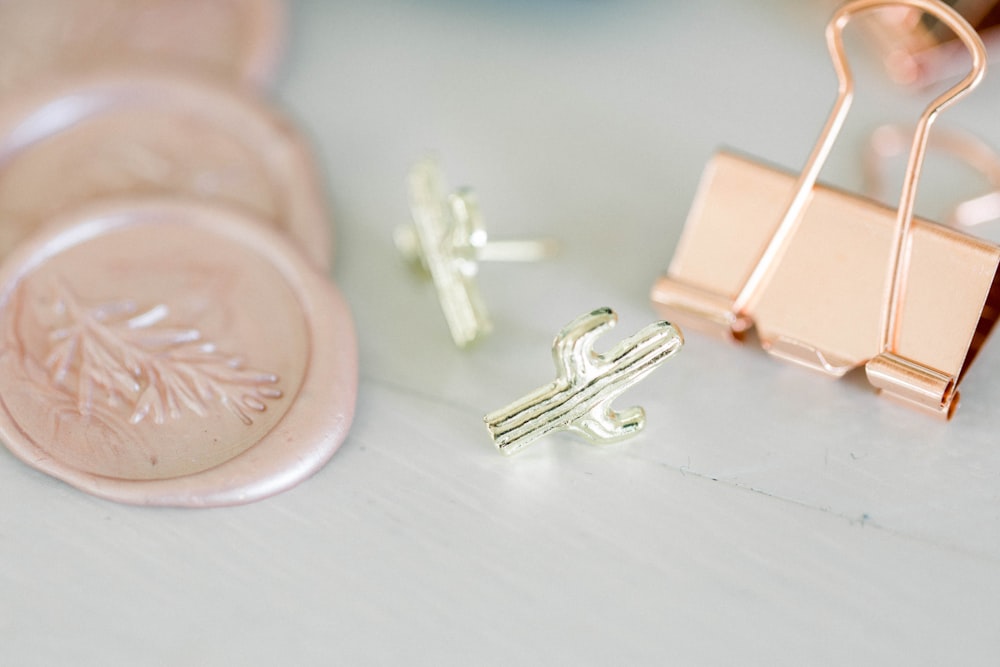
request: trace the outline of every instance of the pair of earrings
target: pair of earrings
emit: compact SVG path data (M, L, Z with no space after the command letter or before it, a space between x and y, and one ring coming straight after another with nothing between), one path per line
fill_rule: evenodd
M911 407L949 420L958 404L960 381L1000 316L1000 247L915 217L913 205L933 121L940 112L976 87L985 75L986 46L964 18L941 0L850 0L837 10L827 27L826 39L838 81L838 94L830 115L800 175L793 175L733 154L719 153L706 169L670 267L654 284L650 297L659 313L685 324L741 342L752 327L765 351L836 378L863 365L870 384L879 392ZM929 16L951 30L970 53L971 68L964 78L930 102L915 127L897 210L819 184L817 178L850 108L855 86L844 48L843 31L853 16L894 4ZM593 340L616 321L611 309L600 309L576 319L560 332L553 345L557 380L484 419L499 450L509 453L554 430L573 430L596 442L619 439L642 428L643 414L637 407L619 414L610 408L611 400L678 350L682 344L681 334L665 321L649 326L603 355L593 353ZM477 260L487 255L486 235L473 197L460 193L444 198L436 168L425 162L411 176L416 249L433 277L456 342L464 346L489 329L489 320L473 281ZM958 153L992 170L992 157L973 143L959 142ZM958 220L975 220L994 215L993 199L972 201L972 212L962 211Z
M666 321L654 322L601 355L592 349L597 338L616 324L618 315L609 308L600 308L574 319L557 334L552 346L556 380L483 417L491 438L501 453L512 455L543 436L566 429L598 444L618 441L640 431L645 426L645 410L637 406L618 412L611 407L612 401L679 351L684 341L679 330ZM556 244L549 240L489 242L475 194L466 188L447 195L441 172L436 163L428 159L414 166L408 181L413 224L396 229L395 242L402 256L432 279L454 342L463 348L489 333L493 327L475 280L479 261L529 261L552 256Z

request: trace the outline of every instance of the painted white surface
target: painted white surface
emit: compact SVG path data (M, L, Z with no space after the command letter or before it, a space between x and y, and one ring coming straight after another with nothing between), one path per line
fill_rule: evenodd
M354 306L361 345L361 394L352 435L327 467L295 490L252 506L210 511L153 510L120 506L87 497L0 453L0 665L70 665L520 665L996 665L1000 659L1000 426L1000 345L991 341L965 380L962 405L953 423L941 424L876 398L862 381L831 382L748 349L731 348L692 334L684 351L619 401L647 406L649 430L629 442L601 449L559 435L509 460L494 453L480 416L552 378L549 342L561 325L590 308L612 305L622 318L606 345L655 319L645 294L670 257L704 162L722 144L792 168L803 162L833 98L833 79L821 35L830 4L787 0L611 1L586 0L314 2L295 3L294 32L279 99L311 136L327 176L337 238L335 277ZM479 282L496 321L495 336L466 353L453 348L429 286L414 281L394 255L390 230L408 217L403 179L410 164L430 150L439 155L454 184L475 184L493 237L557 236L567 244L559 259L534 266L483 266ZM864 48L852 52L862 80L857 106L825 179L856 187L859 145L875 123L914 116L911 98L890 91ZM1000 143L996 114L1000 77L993 74L980 92L942 118ZM942 211L960 187L976 191L976 180L946 175L929 183L918 209Z

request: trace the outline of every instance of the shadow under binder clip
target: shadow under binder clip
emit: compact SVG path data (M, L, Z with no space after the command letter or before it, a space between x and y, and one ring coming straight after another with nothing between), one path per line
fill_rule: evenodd
M741 341L753 326L764 348L772 354L836 377L864 364L869 382L886 395L948 419L959 401L957 385L998 318L1000 247L943 226L912 217L916 188L931 124L939 112L977 86L985 71L985 48L973 29L952 9L937 0L855 0L840 7L827 27L826 38L839 82L839 94L816 146L799 177L729 154L719 153L708 165L668 273L653 285L651 297L661 315L690 329L702 329ZM898 210L815 183L818 175L847 114L853 95L853 79L844 54L842 32L854 14L889 5L914 7L931 14L952 29L972 54L972 72L926 107L915 128Z

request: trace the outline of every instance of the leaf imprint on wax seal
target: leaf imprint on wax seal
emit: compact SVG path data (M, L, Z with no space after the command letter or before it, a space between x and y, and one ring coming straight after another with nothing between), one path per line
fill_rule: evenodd
M130 423L137 424L149 417L156 424L181 417L186 410L205 417L213 403L221 404L246 425L253 424L252 414L267 410L266 401L282 398L278 375L246 368L240 358L222 352L197 329L175 327L164 323L170 312L168 306L161 304L142 311L132 300L114 301L91 307L82 305L66 285L57 284L54 310L60 324L49 332L50 350L45 362L52 381L60 388L75 395L80 414L90 416L95 402L102 399L112 408L124 405L131 409Z

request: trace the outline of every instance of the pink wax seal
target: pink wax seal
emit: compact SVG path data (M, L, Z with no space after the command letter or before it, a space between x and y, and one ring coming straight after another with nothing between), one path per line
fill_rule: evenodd
M246 503L286 490L321 468L346 437L354 411L357 385L357 349L350 310L337 290L281 235L231 208L194 200L148 200L104 201L57 220L13 251L0 269L0 440L23 462L97 496L132 504L202 507Z
M223 79L261 86L270 82L282 51L286 21L284 3L279 0L3 0L0 4L0 90L5 96L29 82L59 72L82 72L121 62L165 65L208 73Z
M321 268L328 268L330 259L330 220L311 153L291 124L253 95L199 78L154 68L130 67L47 81L0 101L0 257L50 217L104 197L188 195L236 206L292 236L301 249Z

